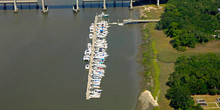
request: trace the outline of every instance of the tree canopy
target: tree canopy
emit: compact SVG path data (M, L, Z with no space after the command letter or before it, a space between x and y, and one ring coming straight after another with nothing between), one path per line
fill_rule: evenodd
M167 91L166 98L170 100L171 100L170 104L173 108L177 109L181 108L181 109L185 110L189 108L193 108L196 110L200 110L199 108L194 106L194 102L190 96L195 94L199 95L204 94L209 94L211 95L220 94L220 59L217 55L213 54L209 54L201 55L201 54L197 56L189 56L191 57L182 56L177 59L175 63L175 72L171 74L169 78L169 82L167 82L167 85L171 88Z
M213 35L219 34L214 32L214 30L220 30L220 13L218 13L218 8L220 8L220 0L169 0L166 6L165 11L162 15L161 17L161 21L158 23L157 28L159 29L163 29L167 35L168 36L172 38L173 38L172 43L173 47L177 49L178 50L184 51L185 47L189 47L193 48L198 43L208 42L209 40L214 39L210 36Z

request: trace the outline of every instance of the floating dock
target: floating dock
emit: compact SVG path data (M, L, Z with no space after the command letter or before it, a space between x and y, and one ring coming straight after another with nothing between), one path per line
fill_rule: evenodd
M105 76L105 69L107 66L103 63L105 62L105 58L109 56L107 53L108 44L106 38L109 32L108 31L108 22L102 18L110 15L108 14L101 13L103 14L96 15L95 17L94 24L93 22L89 28L90 30L89 39L93 40L92 41L92 43L88 43L87 48L84 53L85 54L83 58L84 61L89 61L89 63L85 65L85 69L89 70L88 71L88 79L86 93L86 100L88 100L92 98L100 98L101 96L101 92L104 91L100 89L100 86L102 78Z
M93 63L92 65L93 61L94 57L93 59L94 55L94 50L95 46L94 48L96 37L96 31L97 25L98 17L96 14L94 24L93 38L92 39L91 54L89 66L88 80L87 85L86 96L86 100L89 100L90 98L90 90L91 82L92 70L93 68L92 67Z

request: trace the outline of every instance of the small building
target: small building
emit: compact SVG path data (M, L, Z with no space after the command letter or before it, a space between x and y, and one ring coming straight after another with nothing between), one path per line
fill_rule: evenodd
M196 99L197 104L200 104L202 106L207 106L207 104L205 100L203 99Z
M218 98L217 99L217 103L220 103L220 97Z
M220 13L220 8L218 8L218 13Z

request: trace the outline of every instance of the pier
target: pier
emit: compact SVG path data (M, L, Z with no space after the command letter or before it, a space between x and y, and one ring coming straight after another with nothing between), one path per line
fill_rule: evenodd
M94 57L93 59L94 55L94 48L96 37L96 31L97 25L98 17L96 14L94 22L94 28L92 42L91 51L92 49L91 54L89 66L88 80L87 84L86 95L86 100L89 100L90 99L89 94L90 96L90 89L89 91L91 84L92 69L93 61Z
M159 19L152 19L142 20L136 19L138 20L132 19L124 19L123 22L123 24L129 24L138 23L142 23L155 22L159 22L161 20Z

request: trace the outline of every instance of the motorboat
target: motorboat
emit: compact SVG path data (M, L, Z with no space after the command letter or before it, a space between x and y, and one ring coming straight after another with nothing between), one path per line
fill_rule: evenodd
M100 82L96 82L92 81L91 84L96 84L100 85L102 83Z
M84 56L83 59L85 61L89 61L90 60L90 56Z
M94 26L90 26L89 30L90 28L90 32L94 32Z
M89 95L90 98L100 98L101 96L101 94L98 95L98 94L94 95Z
M100 83L101 79L90 79L93 81L98 82L99 81Z
M108 67L104 64L94 64L94 66L101 67L101 68L105 68Z
M99 86L92 86L92 88L99 89L101 87Z
M93 38L93 34L91 32L89 35L89 39L92 39Z
M89 64L86 64L85 67L85 69L89 69Z
M90 56L91 55L91 51L88 50L90 49L86 49L84 53L85 56Z
M99 93L103 91L104 90L99 89L95 89L94 91Z
M103 11L102 13L97 16L100 17L109 17L109 14L105 14Z

